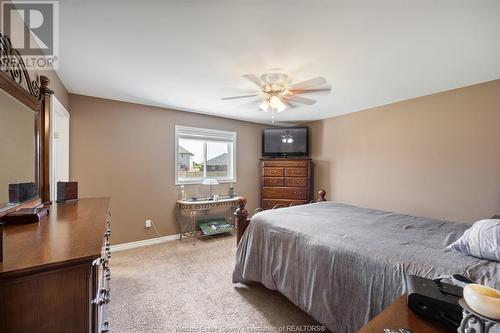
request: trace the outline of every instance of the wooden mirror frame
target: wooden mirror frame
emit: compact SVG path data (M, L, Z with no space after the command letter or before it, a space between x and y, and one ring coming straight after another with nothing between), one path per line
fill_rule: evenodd
M50 173L49 165L50 157L50 96L54 92L49 88L50 80L42 75L36 80L31 80L30 75L20 54L17 50L13 48L8 37L0 33L0 88L24 105L35 112L35 183L38 189L38 196L25 202L19 204L1 212L0 217L17 210L21 208L34 207L44 204L50 204L50 181L49 177ZM4 59L13 59L15 59L11 66L4 66Z

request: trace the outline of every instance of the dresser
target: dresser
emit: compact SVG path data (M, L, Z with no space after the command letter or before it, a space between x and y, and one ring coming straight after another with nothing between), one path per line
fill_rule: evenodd
M74 203L60 203L50 206L50 214L38 223L23 225L5 226L3 232L3 241L4 258L0 265L0 332L5 333L13 332L50 333L67 332L77 333L82 332L109 332L106 317L106 307L110 300L109 282L111 277L109 265L110 253L109 241L111 229L110 198L95 198L93 199L82 199Z
M277 158L275 159L261 159L260 164L261 207L264 209L270 209L276 206L288 206L292 204L302 204L309 203L312 199L311 159L297 158Z

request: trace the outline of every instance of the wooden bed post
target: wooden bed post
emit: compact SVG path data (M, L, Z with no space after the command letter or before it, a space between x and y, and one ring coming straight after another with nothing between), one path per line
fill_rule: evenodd
M247 203L247 199L243 197L241 197L238 201L238 207L234 213L235 218L236 222L237 232L237 245L239 244L240 240L249 224L248 216L248 212L245 207L246 203Z
M326 195L326 191L322 189L321 188L318 192L318 197L317 201L327 201L325 197Z

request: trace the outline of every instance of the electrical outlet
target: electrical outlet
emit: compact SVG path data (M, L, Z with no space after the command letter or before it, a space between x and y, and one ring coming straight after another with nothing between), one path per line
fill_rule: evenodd
M152 226L152 221L150 220L146 220L145 223L145 228L151 228Z

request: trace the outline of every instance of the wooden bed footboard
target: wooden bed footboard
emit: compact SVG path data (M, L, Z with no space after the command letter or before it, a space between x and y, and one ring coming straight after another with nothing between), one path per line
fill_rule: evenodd
M250 222L249 214L246 208L247 199L243 197L238 200L238 207L234 213L237 230L237 246L240 241ZM326 201L326 191L322 189L317 192L318 196L316 202L322 201ZM262 209L257 208L256 211L261 211ZM278 208L280 207L275 207Z

